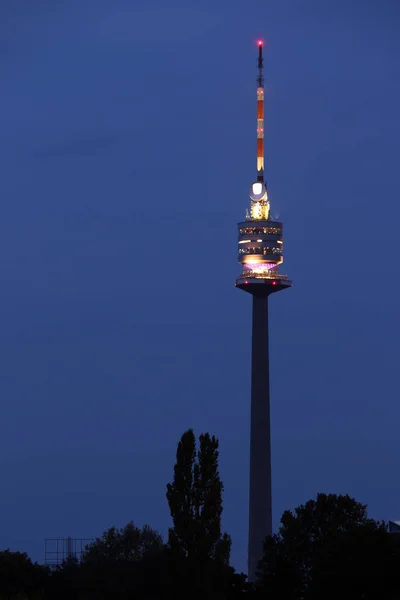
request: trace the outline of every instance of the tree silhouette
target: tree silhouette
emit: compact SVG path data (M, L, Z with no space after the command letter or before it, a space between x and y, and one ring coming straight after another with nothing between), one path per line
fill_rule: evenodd
M166 488L173 524L169 531L168 544L164 544L161 536L149 526L138 528L131 522L121 529L112 527L86 547L81 563L66 562L52 574L48 597L55 600L62 600L76 597L80 600L131 600L182 597L201 599L235 600L241 596L246 587L246 577L242 574L236 574L229 565L230 537L221 531L222 500L223 488L218 469L218 441L208 434L200 436L198 452L193 431L189 429L179 441L173 481Z
M81 572L81 588L90 590L90 598L97 599L102 598L107 599L146 598L158 593L160 585L164 577L164 559L165 547L161 535L148 525L140 529L131 522L121 529L113 527L105 531L103 535L88 545L82 557Z
M48 569L36 563L33 563L26 553L16 552L12 552L8 549L0 551L0 597L9 600L20 598L21 600L29 598L35 600L43 597L43 593L48 577Z
M196 440L193 430L189 429L182 436L177 448L173 482L167 485L167 498L173 523L168 539L171 553L179 570L179 576L190 588L190 594L208 594L204 597L212 597L213 590L225 586L227 580L232 574L229 565L231 538L221 531L222 500L223 486L219 474L218 463L219 455L217 439L207 433L199 436L199 449L196 448Z
M281 526L277 535L267 538L264 549L264 554L259 566L257 587L259 596L267 596L271 600L283 597L288 600L346 599L359 600L395 598L391 594L394 587L394 578L398 565L398 549L394 539L387 531L385 524L368 518L365 505L360 504L348 495L318 494L316 500L311 500L295 509L294 514L290 511L284 511L281 520Z
M152 556L156 555L162 551L164 547L162 536L148 525L140 529L131 521L124 527L120 529L112 527L105 531L101 537L97 538L87 546L83 554L82 561L83 565L121 562L136 561Z

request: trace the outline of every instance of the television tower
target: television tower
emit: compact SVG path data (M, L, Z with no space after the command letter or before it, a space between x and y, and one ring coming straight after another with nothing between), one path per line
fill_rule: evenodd
M283 261L283 224L271 217L266 183L264 179L264 89L263 66L263 42L258 40L257 114L257 179L250 187L250 207L246 212L245 221L238 223L239 235L238 263L242 265L242 272L236 280L235 286L253 295L252 342L251 385L250 475L248 558L248 578L254 582L258 563L262 556L264 543L267 536L272 534L271 452L270 429L269 343L268 338L268 299L270 294L283 290L292 285L287 276L279 272L279 267Z

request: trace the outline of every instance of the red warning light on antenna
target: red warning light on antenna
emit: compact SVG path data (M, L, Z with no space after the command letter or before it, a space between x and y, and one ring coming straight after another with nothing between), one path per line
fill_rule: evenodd
M262 40L258 40L257 44L259 45L257 46L263 46L263 41Z

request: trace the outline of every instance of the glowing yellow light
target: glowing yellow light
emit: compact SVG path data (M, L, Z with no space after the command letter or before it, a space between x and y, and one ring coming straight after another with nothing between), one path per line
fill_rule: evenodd
M240 239L239 244L246 243L248 243L252 241L250 240L241 240Z
M267 202L263 203L263 215L265 220L268 220L270 207L269 201L265 201Z
M262 239L258 239L257 242L263 242L263 240Z
M253 265L260 264L264 262L261 256L259 260L255 260L253 255L250 257L244 257L243 262L244 264Z
M256 202L258 203L252 203L251 208L251 215L253 219L261 219L262 217L262 212L260 203Z

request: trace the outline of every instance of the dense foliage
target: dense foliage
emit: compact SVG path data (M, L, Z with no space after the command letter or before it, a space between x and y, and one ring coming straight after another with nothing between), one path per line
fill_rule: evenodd
M311 500L295 509L294 513L287 511L283 513L279 533L266 539L263 558L259 565L257 588L260 597L267 593L269 600L284 598L288 600L333 600L349 598L353 600L385 599L400 598L398 575L400 562L399 544L400 538L388 532L384 523L374 521L367 516L366 507L347 495L318 494L316 500Z
M400 534L389 534L385 524L368 518L365 506L346 495L322 494L295 509L283 513L279 532L265 541L264 555L259 565L257 582L249 585L245 575L236 573L229 563L231 540L221 527L223 485L220 478L218 464L219 456L218 439L207 434L200 436L198 445L193 431L188 429L179 440L172 482L168 484L166 494L172 520L167 540L148 525L141 528L131 522L121 529L111 527L87 546L81 560L72 558L51 570L31 561L26 554L5 550L0 553L0 600L127 600L183 598L215 600L234 600L240 597L293 600L347 600L393 600L399 598Z

